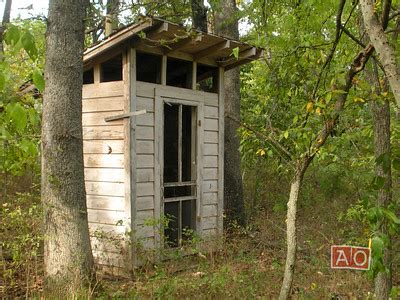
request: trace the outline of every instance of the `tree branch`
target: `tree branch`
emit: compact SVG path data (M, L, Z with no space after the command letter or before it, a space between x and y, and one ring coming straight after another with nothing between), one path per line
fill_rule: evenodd
M242 122L233 116L231 115L225 114L226 117L232 120L240 126L254 133L257 137L262 139L268 141L268 143L276 149L278 154L287 162L291 161L292 160L290 152L276 140L266 135L246 124Z
M387 27L388 26L389 18L390 11L392 2L391 0L385 0L383 4L382 19L382 26L385 31Z

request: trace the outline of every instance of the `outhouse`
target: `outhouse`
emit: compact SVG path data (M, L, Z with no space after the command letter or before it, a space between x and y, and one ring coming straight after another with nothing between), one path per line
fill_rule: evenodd
M140 22L123 28L84 52L84 64L82 114L85 178L89 225L91 232L93 254L99 266L107 270L123 269L128 270L141 261L140 254L147 250L180 247L194 234L201 239L213 238L222 233L223 219L224 91L224 70L228 70L257 58L261 55L261 50L247 44L211 34L190 30L176 24L154 18L143 18Z

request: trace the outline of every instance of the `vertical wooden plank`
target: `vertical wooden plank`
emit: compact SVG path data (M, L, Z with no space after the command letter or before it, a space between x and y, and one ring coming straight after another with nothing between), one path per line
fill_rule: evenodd
M193 62L192 69L192 79L191 84L192 82L192 87L191 85L192 90L196 90L197 86L196 88L197 82L197 64L194 60Z
M202 214L203 196L202 192L203 178L203 160L204 152L203 154L204 136L204 102L199 102L197 109L197 125L196 123L197 131L196 130L197 137L197 149L196 147L197 157L196 161L197 165L197 175L196 173L197 181L197 193L196 214L196 232L202 236Z
M164 149L163 140L163 127L164 123L163 108L163 102L162 98L158 94L157 88L155 88L155 139L154 143L155 143L154 157L155 161L154 172L154 182L155 186L154 197L154 215L157 220L161 218L163 210L162 191L161 187L163 183L163 153ZM163 241L161 239L161 224L154 227L155 233L155 240L156 248L161 249ZM158 257L159 259L162 257Z
M161 83L162 85L166 85L167 79L167 57L168 56L164 55L162 57L161 75Z
M224 70L221 66L219 69L218 87L219 105L219 133L218 146L219 150L218 157L218 229L217 233L223 235L223 218L224 196L224 115L225 111L224 106Z
M128 128L128 140L129 138L128 148L125 156L129 162L127 169L130 175L125 182L126 186L129 191L129 194L127 198L126 209L129 209L130 215L130 232L135 232L136 214L136 142L136 118L127 118ZM136 111L136 51L133 47L128 49L129 65L129 112ZM131 247L130 252L132 259L132 268L136 263L137 258L135 248ZM131 239L132 245L135 245L134 240L135 238L132 234Z
M96 63L93 68L94 76L94 83L96 84L100 83L100 64L98 63Z
M130 159L130 155L124 155L124 195L125 231L127 232L131 232L131 202L130 204L131 196L131 187L129 183L131 180ZM131 107L131 103L130 99L131 95L130 86L131 85L130 78L130 54L128 49L123 55L123 69L124 91L124 111L129 112ZM129 118L124 120L124 153L130 153L131 138L130 137L130 122ZM129 263L127 267L128 271L133 269L133 262L132 251L128 251L128 255Z

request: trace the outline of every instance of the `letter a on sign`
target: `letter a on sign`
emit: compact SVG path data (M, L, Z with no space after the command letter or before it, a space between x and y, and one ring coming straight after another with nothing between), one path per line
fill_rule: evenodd
M370 266L370 262L371 254L370 248L364 247L344 246L340 246L332 245L331 248L331 267L335 269L350 269L365 270L369 270Z

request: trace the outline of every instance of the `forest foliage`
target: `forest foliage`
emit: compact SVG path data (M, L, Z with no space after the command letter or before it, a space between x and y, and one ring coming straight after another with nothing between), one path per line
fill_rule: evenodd
M362 29L358 1L347 1L342 14L342 22L346 30L337 30L336 18L338 2L333 0L279 1L254 0L250 1L237 1L240 19L247 24L242 40L265 49L265 57L241 68L241 127L239 131L243 175L245 186L247 219L251 220L248 230L256 227L257 219L267 210L281 217L286 208L287 190L268 190L275 184L267 183L274 181L289 186L290 176L295 168L294 162L310 153L321 129L335 112L335 97L344 92L336 87L342 85L352 60L360 50L365 33ZM350 233L335 242L352 242L365 246L372 238L373 268L369 274L370 278L387 268L383 261L383 252L393 239L392 248L399 248L400 220L399 180L400 174L400 123L393 95L390 91L377 93L363 72L355 77L339 122L325 146L317 150L300 202L311 207L325 201L334 201L346 195L347 207L333 218L356 225L363 229L355 235ZM44 90L45 84L43 77L45 21L36 20L15 20L7 26L4 39L5 49L0 62L0 129L1 219L3 224L0 233L0 238L3 255L11 255L13 263L4 267L8 273L7 282L11 283L18 269L33 257L40 256L41 247L40 222L41 217L38 202L38 185L40 174L40 147L41 97L36 96ZM132 5L123 6L124 15L119 21L121 25L137 20L137 15L147 13L190 26L189 1L177 0L164 2L143 0ZM371 114L371 101L381 102L390 101L391 117L391 139L392 153L375 158L373 144L373 122ZM100 1L93 1L87 23L88 33L87 44L101 39L104 4ZM386 180L373 172L377 165L386 169L391 165L394 185L392 202L386 207L376 206L377 192L384 186ZM393 10L389 30L398 31L400 2L392 1ZM209 20L212 28L213 12L219 9L217 1L210 1ZM400 48L398 37L394 35L392 41L399 64ZM34 93L23 93L23 88L30 82L34 83L38 91ZM377 229L383 220L389 223L387 235ZM384 72L379 70L380 85L385 85ZM400 258L394 257L394 267L397 271ZM18 183L27 181L27 187L21 190ZM12 228L20 228L16 240ZM394 293L400 290L395 281ZM378 0L376 10L380 12L381 6Z

